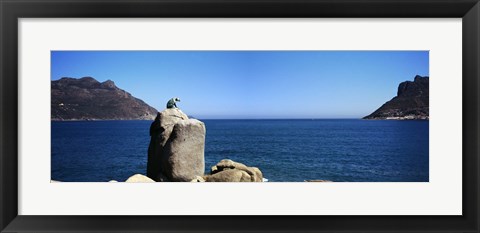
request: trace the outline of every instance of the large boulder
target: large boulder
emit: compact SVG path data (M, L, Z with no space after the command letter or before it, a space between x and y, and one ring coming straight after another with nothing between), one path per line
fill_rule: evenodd
M179 109L175 108L170 108L158 113L150 128L150 134L151 138L148 150L147 176L156 181L190 181L197 176L202 176L204 171L205 124L197 120L191 119Z
M227 159L222 160L214 166L211 167L211 175L205 177L207 182L263 182L263 174L258 168L254 167L247 167L246 165Z
M162 174L161 165L162 154L164 154L164 147L166 142L169 138L175 124L180 121L188 119L188 116L181 111L182 110L171 108L173 109L166 109L162 112L158 112L156 118L152 123L150 127L150 136L151 138L148 150L147 172L147 176L154 180L159 181L166 181L166 177Z
M197 176L201 176L204 174L205 166L204 156L205 142L205 135L206 131L204 123L195 119L189 119L187 120L180 121L174 125L174 126L171 134L165 145L161 163L163 173L172 181L183 181L185 182L190 181Z

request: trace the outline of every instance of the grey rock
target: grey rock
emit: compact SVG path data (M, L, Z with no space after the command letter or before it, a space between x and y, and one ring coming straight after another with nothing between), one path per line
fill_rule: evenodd
M206 129L204 123L195 119L189 119L180 121L174 125L172 132L164 147L165 151L161 161L163 173L172 181L190 181L197 176L202 176L205 168L204 156L205 138Z
M152 123L150 127L150 134L151 138L148 150L147 172L147 176L157 181L167 181L165 176L162 172L161 166L162 158L165 154L164 150L165 144L169 138L175 124L183 120L188 120L188 116L178 109L166 109L163 111L158 113L155 119Z
M228 159L224 159L211 168L211 176L214 182L221 182L222 177L225 181L222 182L240 182L238 181L230 181L233 180L238 180L238 179L242 173L234 172L230 171L242 171L246 173L250 179L248 182L263 182L263 175L259 168L253 167L247 167L246 165ZM211 178L207 178L207 182L210 182ZM231 175L235 177L228 178L228 175ZM222 175L216 175L222 173ZM242 182L246 182L243 179ZM245 179L245 176L242 177Z
M204 123L195 119L191 119L179 109L175 108L170 108L158 113L157 117L151 125L150 130L151 139L148 151L147 176L156 181L179 181L188 182L192 180L197 176L202 176L205 168L204 158L205 138L206 131Z
M252 177L246 172L242 170L233 169L229 169L204 177L206 178L206 182L250 182L252 181Z

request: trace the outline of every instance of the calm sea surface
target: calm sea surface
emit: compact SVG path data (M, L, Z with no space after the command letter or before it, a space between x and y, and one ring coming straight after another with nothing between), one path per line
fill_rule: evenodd
M429 182L429 121L349 120L204 120L207 129L205 155L206 165L206 172L219 161L226 158L252 166L258 167L269 181L293 182L316 179L330 180L340 182ZM74 122L52 122L52 179L62 181L103 182L111 180L124 181L130 176L137 173L146 174L150 121L76 121Z

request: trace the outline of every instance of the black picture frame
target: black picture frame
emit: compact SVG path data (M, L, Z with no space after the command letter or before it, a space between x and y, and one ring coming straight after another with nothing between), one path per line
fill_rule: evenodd
M479 232L479 113L479 80L480 6L477 0L256 0L145 0L141 1L129 0L110 1L106 0L0 0L1 29L0 128L0 226L1 232ZM407 18L462 18L462 53L463 65L462 90L463 124L462 128L463 146L463 197L462 201L463 215L459 216L30 216L18 215L18 125L18 85L17 81L18 59L18 18L46 18L64 17L68 18L173 17L329 17Z

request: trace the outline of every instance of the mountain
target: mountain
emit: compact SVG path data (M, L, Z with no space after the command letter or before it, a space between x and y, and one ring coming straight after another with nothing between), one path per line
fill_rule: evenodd
M362 119L396 119L401 120L416 119L429 120L429 76L423 77L418 75L414 77L414 81L407 81L400 83L397 93L397 96L384 104L378 109L371 114Z
M157 114L158 111L141 100L132 96L131 94L117 87L113 81L109 80L101 83L91 77L84 77L79 79L64 77L59 80L51 81L51 120L145 120L153 120Z

